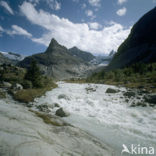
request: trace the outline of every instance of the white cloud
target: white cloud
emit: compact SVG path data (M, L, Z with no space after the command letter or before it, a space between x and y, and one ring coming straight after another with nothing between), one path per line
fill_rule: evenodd
M61 8L61 3L56 0L45 0L47 4L51 9L56 10L60 10Z
M6 9L10 14L14 15L14 13L12 9L8 4L8 3L4 1L0 1L0 5Z
M28 0L28 2L32 3L35 7L38 3L39 5L39 2L43 1L44 2L48 5L47 6L53 10L60 10L61 8L61 4L62 3L58 2L58 0ZM72 0L76 2L77 1L79 0Z
M101 28L102 27L99 23L95 22L91 22L93 23L89 23L89 27L92 29L96 30Z
M127 10L124 6L123 8L122 8L118 10L117 10L116 14L120 16L124 16L126 14Z
M39 5L40 0L29 0L29 2L31 2L35 7L38 3Z
M85 13L89 18L90 16L92 20L93 19L96 17L93 12L92 10L86 10Z
M128 35L130 30L130 28L125 29L122 25L118 24L119 23L112 22L107 26L104 27L99 30L93 30L89 28L88 24L84 23L74 23L69 20L65 18L61 18L53 14L51 14L42 10L37 11L31 3L25 2L19 7L21 11L32 24L35 24L42 27L46 29L46 32L43 34L38 38L32 38L31 37L32 41L48 46L49 43L52 38L55 38L60 44L64 45L68 48L70 48L74 46L76 46L81 49L87 51L94 53L108 54L112 49L116 50L118 47L124 40Z
M89 4L92 6L97 7L101 6L100 3L101 0L88 0Z
M3 32L4 30L0 25L0 31Z
M120 4L120 5L128 1L126 0L118 0L118 4Z
M32 36L32 34L31 34L24 29L16 25L12 25L12 30L6 30L6 33L10 35L23 35L29 38L33 37Z
M93 16L93 11L91 10L86 10L86 12L85 12L87 16Z
M0 36L1 38L3 31L4 33L4 30L0 25Z

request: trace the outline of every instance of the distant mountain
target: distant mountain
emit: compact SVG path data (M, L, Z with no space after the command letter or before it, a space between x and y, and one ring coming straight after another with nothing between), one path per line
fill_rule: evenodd
M121 45L118 49L118 50L111 62L108 69L121 68L131 64L141 62L147 63L156 62L156 7L150 11L143 16L133 27L129 36L128 37Z
M8 64L15 64L20 61L24 58L22 55L10 52L1 52L0 50L0 64L5 64L3 63Z
M96 57L95 59L91 61L92 63L97 65L100 66L108 66L108 65L112 59L116 52L113 50L108 54L110 55L105 56L101 55L97 56Z
M42 72L46 75L51 76L58 79L66 79L74 77L79 77L83 75L86 75L87 73L86 71L92 68L92 65L88 63L81 58L73 55L71 51L69 51L66 47L61 45L54 39L52 39L46 51L43 53L36 54L31 56L27 57L18 64L23 67L28 67L33 59L36 60L39 65Z
M10 64L11 62L11 60L10 60L2 54L0 52L0 64L5 64L3 63Z
M115 54L116 53L113 49L109 54L109 57L112 58Z
M88 52L83 51L77 48L78 47L74 47L70 49L69 48L69 53L73 56L78 57L84 61L86 62L90 62L91 60L95 59L95 56Z
M0 53L6 57L11 60L20 61L24 59L24 56L16 53L10 52L0 52Z
M24 55L23 57L22 55L10 52L1 52L0 50L0 64L5 64L3 63L8 64L14 64L15 65L16 64L23 59L24 59Z

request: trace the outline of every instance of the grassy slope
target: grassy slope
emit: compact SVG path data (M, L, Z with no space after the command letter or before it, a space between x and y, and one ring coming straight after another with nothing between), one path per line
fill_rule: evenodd
M33 102L35 98L39 97L43 95L48 91L52 90L52 89L57 87L57 86L53 81L49 79L48 83L44 86L45 87L39 88L25 89L17 91L13 96L16 101L17 99L17 101L26 103Z
M104 71L97 73L94 74L86 80L87 82L98 83L109 84L116 85L120 85L131 88L143 88L151 92L156 92L156 63L151 63L153 64L136 64L126 68L122 69L118 69L111 71L106 72Z

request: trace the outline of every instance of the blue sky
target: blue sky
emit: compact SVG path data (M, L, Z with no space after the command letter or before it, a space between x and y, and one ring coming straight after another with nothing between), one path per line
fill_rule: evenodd
M54 38L61 44L69 48L76 46L81 49L87 51L91 52L95 54L108 54L112 50L117 50L118 47L124 40L128 35L133 24L143 15L150 10L154 8L156 4L156 0L0 0L0 51L8 51L15 52L20 54L29 55L40 52L44 52L49 43L52 38Z

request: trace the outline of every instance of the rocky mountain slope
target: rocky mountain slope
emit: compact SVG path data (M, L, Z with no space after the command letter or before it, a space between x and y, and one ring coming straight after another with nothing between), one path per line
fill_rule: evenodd
M150 11L143 16L133 27L129 36L128 37L121 45L118 49L118 50L115 56L111 62L108 69L121 68L131 64L140 62L147 63L156 62L156 18L156 7Z
M10 60L2 54L0 52L0 64L7 63L5 64L11 63L11 60Z
M92 65L85 61L81 57L77 57L70 53L72 52L67 49L67 48L61 45L54 39L52 39L46 51L43 53L36 54L25 58L25 59L18 64L23 67L28 67L30 63L33 59L37 61L40 67L42 72L46 75L51 76L58 79L66 79L74 77L86 76L88 70L92 69Z
M6 63L7 64L15 64L20 61L24 59L24 55L23 57L22 55L10 52L1 52L0 50L0 64Z
M108 54L110 55L100 55L96 56L92 61L91 59L91 63L95 64L96 65L101 67L105 66L109 66L108 65L112 59L116 52L113 50Z
M77 48L78 47L74 47L70 49L69 48L69 53L73 56L77 57L83 60L84 61L88 62L96 58L95 57L95 56L88 52L83 51Z
M10 52L0 52L0 53L6 57L11 60L18 61L20 61L24 59L24 56L16 53Z

